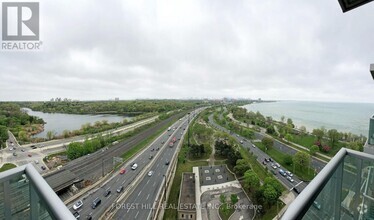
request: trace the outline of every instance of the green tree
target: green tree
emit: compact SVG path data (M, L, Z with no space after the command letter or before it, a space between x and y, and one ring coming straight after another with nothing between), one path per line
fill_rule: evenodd
M18 134L18 138L22 141L27 141L28 137L27 133L24 131L19 131Z
M53 131L48 131L47 134L47 139L50 140L54 138L55 134L55 132Z
M227 203L226 202L226 198L225 194L221 194L220 197L220 202L223 204Z
M234 168L234 172L240 176L243 176L245 172L251 168L249 163L244 159L238 159L236 162L236 166Z
M68 138L70 135L70 131L68 130L63 130L63 136L64 138Z
M310 154L310 155L314 155L319 151L319 147L316 145L312 145L309 150Z
M309 167L309 166L311 159L310 155L308 153L301 151L300 151L296 153L293 158L293 163L294 161L295 165L299 165L301 168L308 167Z
M271 186L264 186L262 191L263 193L263 197L266 203L270 205L275 203L277 200L278 199L276 190Z
M1 126L0 124L0 146L1 148L5 147L5 143L8 138L9 138L8 131L6 126Z
M243 183L246 188L253 192L260 187L260 180L256 173L251 170L247 170L244 174Z
M330 144L332 148L334 147L340 138L340 133L335 129L330 129L332 130L328 130L327 134L329 138Z
M291 142L293 141L293 136L290 134L286 134L285 137L285 139Z
M307 131L305 125L304 127L303 125L299 127L299 129L302 134L306 134Z
M313 129L312 134L316 136L317 137L317 141L321 141L324 136L326 131L324 127L319 128L321 129Z
M231 204L234 205L238 202L238 196L235 194L231 194L230 198L231 200Z
M293 160L292 156L287 154L287 156L286 154L283 160L283 162L287 165L292 165L293 161Z
M293 123L292 119L290 118L288 118L287 121L287 125L288 125L292 128L296 127L295 126Z
M268 149L272 149L270 148L272 147L274 143L273 139L268 137L264 137L262 140L262 144L265 146L266 150Z

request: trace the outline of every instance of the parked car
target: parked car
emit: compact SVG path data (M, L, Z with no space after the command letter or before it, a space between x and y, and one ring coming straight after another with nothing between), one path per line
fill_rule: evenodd
M152 159L153 157L153 155L151 155L150 154L149 159Z
M148 176L152 176L154 172L155 171L149 171L148 174Z
M279 168L275 165L272 165L273 170L274 169L276 169Z
M265 160L262 162L264 166L265 165L267 164Z
M23 152L26 150L22 149L20 150Z
M34 164L39 164L39 161L37 160L33 161L36 163Z
M279 163L275 163L275 164L279 169L281 167Z
M28 154L28 157L32 157L32 155L30 154Z
M165 165L169 165L170 162L168 161L166 161Z
M293 177L293 175L290 171L286 171L286 174L291 177Z
M82 207L83 205L83 201L82 200L78 200L73 206L73 209L76 210Z
M13 156L17 156L17 153L15 152L13 152Z
M43 170L46 170L46 167L45 166L41 166L42 171Z
M123 174L127 171L123 168L119 170L121 171L118 173Z

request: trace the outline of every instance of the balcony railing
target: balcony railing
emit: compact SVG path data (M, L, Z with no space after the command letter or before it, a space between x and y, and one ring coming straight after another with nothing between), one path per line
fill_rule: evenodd
M364 153L342 148L310 183L297 197L291 204L283 215L282 219L286 220L299 219L374 219L374 155Z
M76 219L69 210L51 188L43 178L31 164L26 165L11 169L0 173L0 219L65 219Z

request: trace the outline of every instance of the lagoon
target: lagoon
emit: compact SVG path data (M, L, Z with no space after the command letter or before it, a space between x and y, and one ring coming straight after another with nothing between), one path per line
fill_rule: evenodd
M43 119L46 123L44 126L44 131L33 136L34 137L47 138L47 131L53 131L57 135L61 135L65 129L71 131L80 129L83 124L89 123L93 124L97 121L101 121L105 120L109 122L107 123L121 122L125 119L129 121L132 120L132 117L121 116L115 115L106 115L108 114L100 115L82 115L74 114L52 113L45 113L37 111L33 111L27 108L23 108L29 115L36 116Z
M270 116L274 119L280 121L283 115L286 119L291 118L297 127L304 126L311 132L315 128L319 128L323 126L327 129L332 129L334 128L341 132L350 132L357 135L361 134L368 137L369 119L374 113L374 103L345 103L323 102L297 101L277 101L275 102L271 102L255 103L243 106L245 108L249 111L257 112L258 111L265 116Z

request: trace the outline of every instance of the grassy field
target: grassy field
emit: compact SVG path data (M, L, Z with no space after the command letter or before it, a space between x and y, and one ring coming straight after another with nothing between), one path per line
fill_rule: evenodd
M18 167L14 164L10 163L6 163L0 168L0 172L2 172L13 168Z
M285 164L284 162L284 158L285 158L287 154L281 152L273 148L267 150L266 153L272 158L288 170L292 172L303 181L309 181L313 179L314 177L314 171L313 169L309 167L307 168L303 168L299 166L295 166ZM261 142L258 142L254 144L263 151L265 152L265 147L264 146Z
M305 148L310 148L313 144L314 146L315 140L316 142L316 137L311 135L292 135L292 139L291 141L302 146L307 147Z

